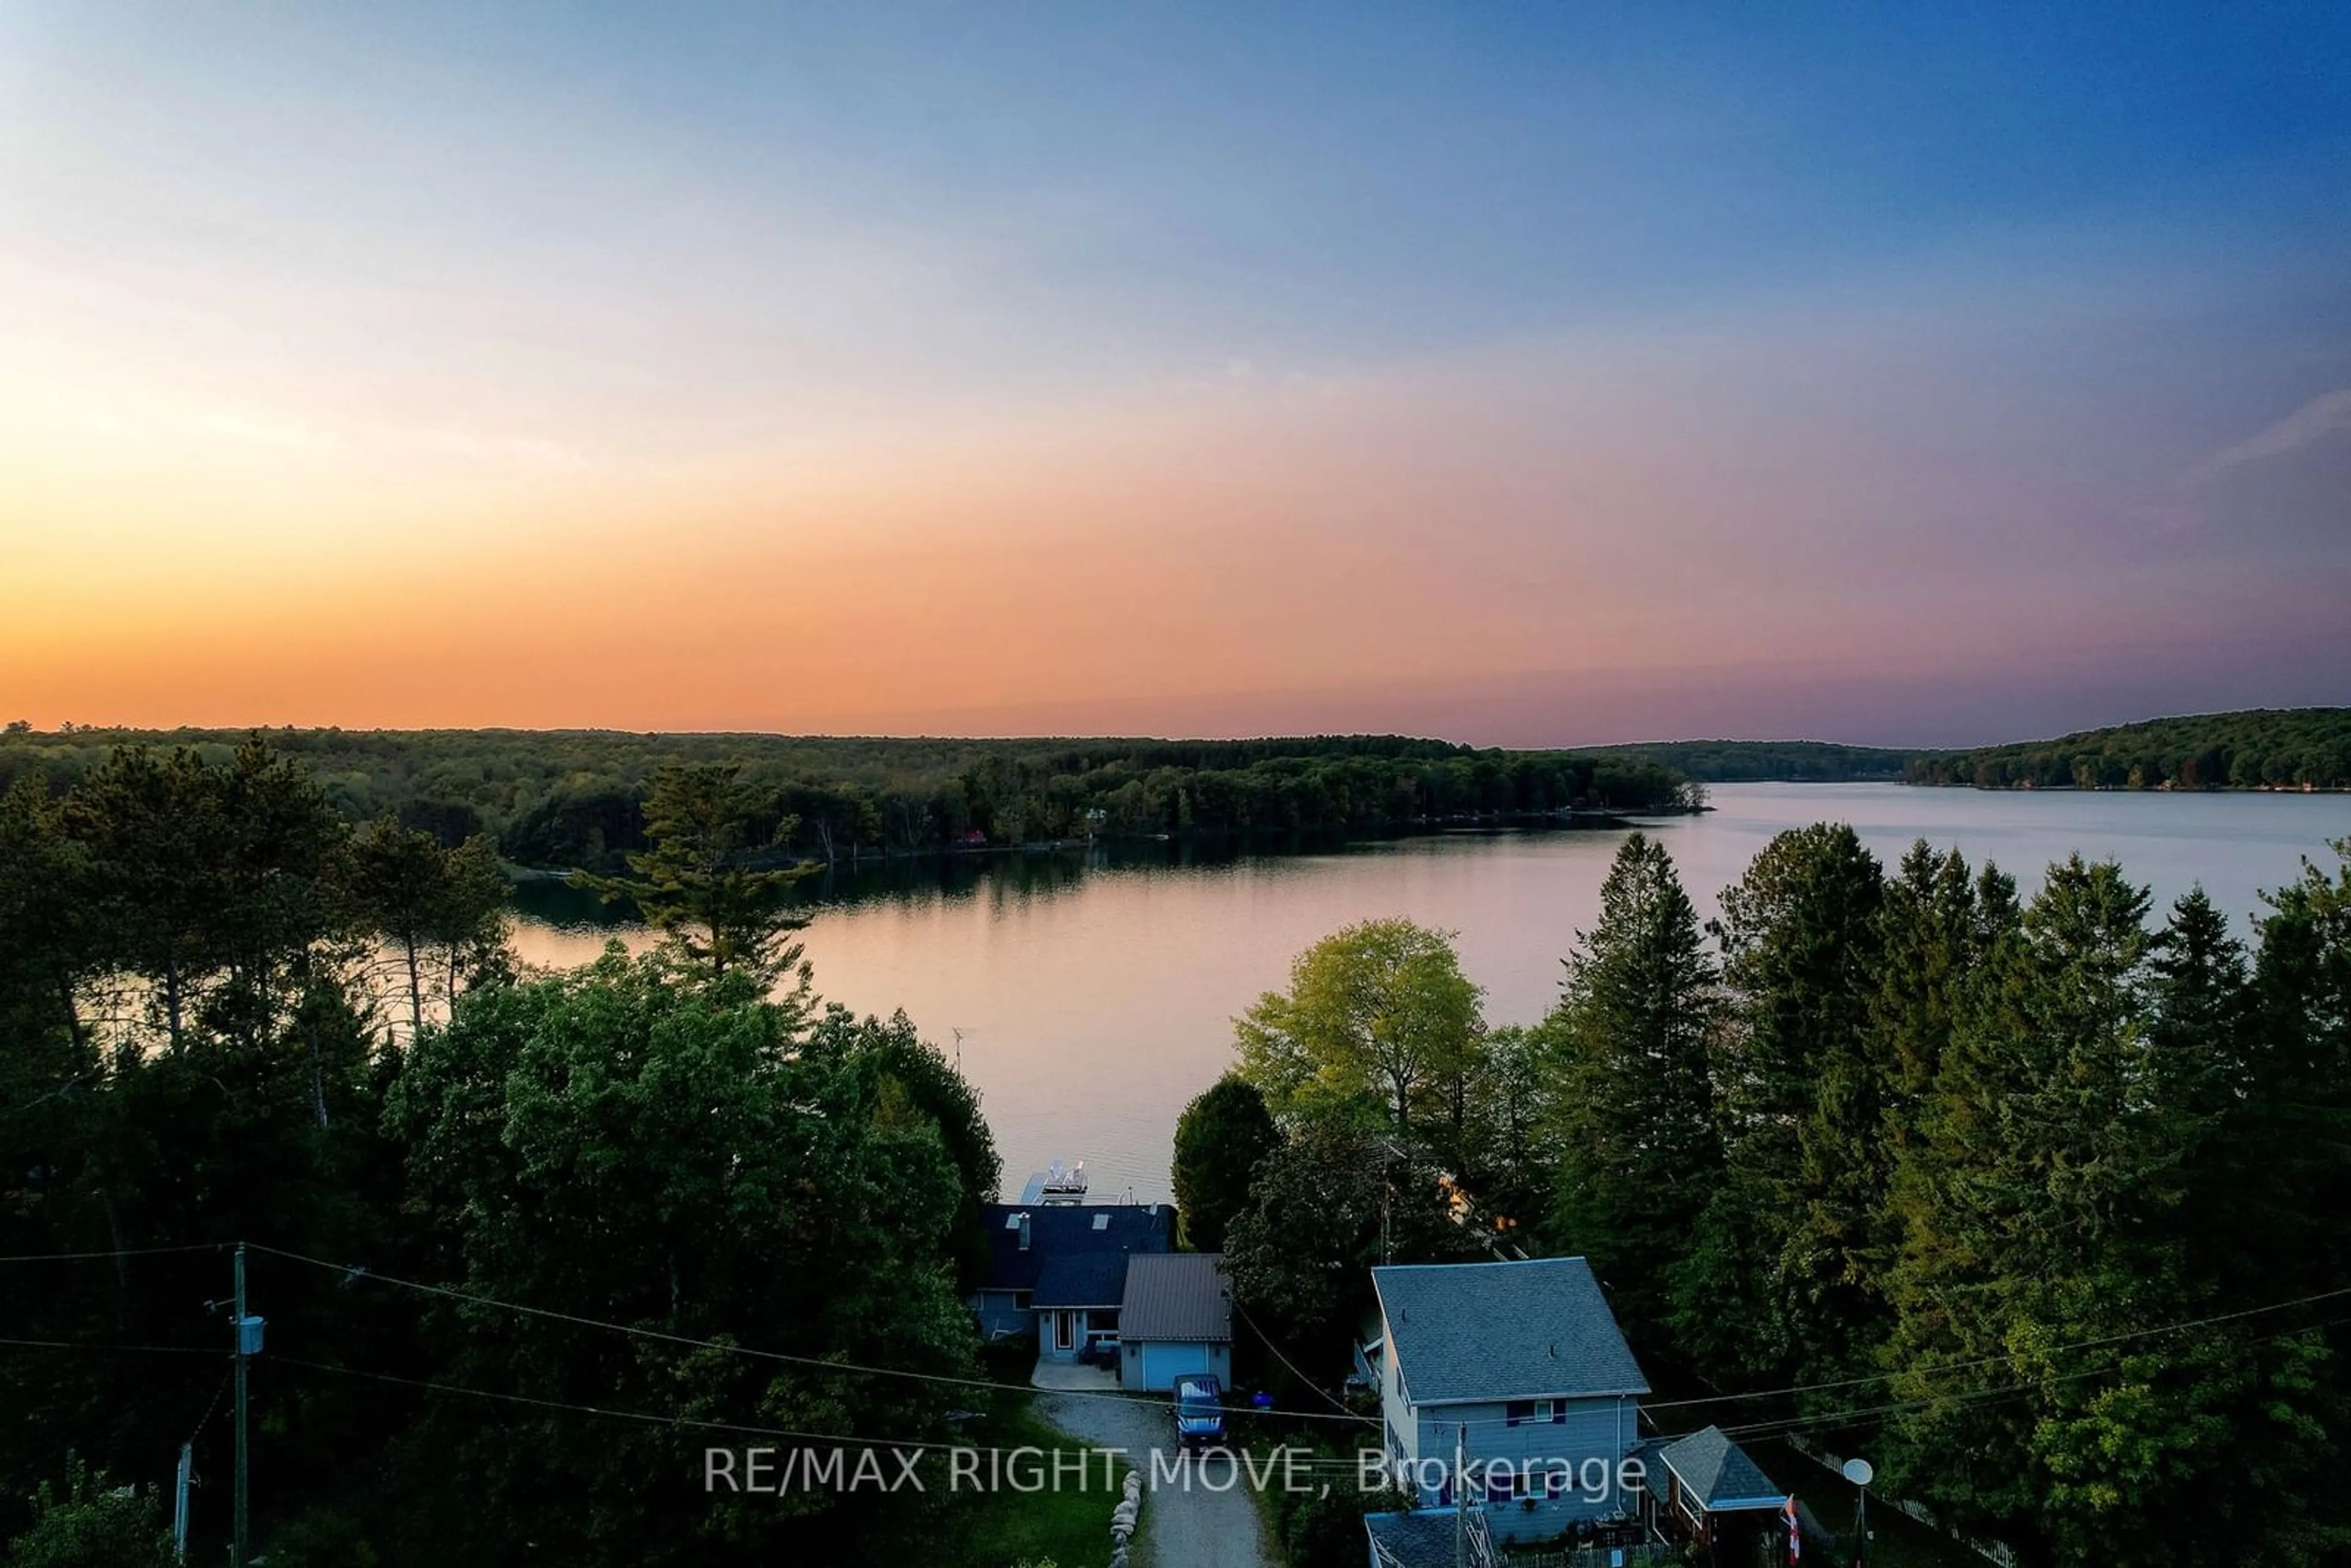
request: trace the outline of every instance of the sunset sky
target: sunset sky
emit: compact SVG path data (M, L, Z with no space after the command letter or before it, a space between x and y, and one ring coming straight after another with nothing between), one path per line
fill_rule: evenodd
M1403 730L1507 746L1716 735L1956 745L2200 708L2351 701L2351 6L1602 5L1520 0L1406 6L1077 4L819 6L144 5L0 0L0 715L41 724L474 726L996 734Z

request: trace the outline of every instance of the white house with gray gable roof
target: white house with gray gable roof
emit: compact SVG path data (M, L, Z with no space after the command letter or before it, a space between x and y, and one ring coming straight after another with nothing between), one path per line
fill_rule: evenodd
M1485 1503L1492 1535L1504 1543L1554 1538L1581 1521L1636 1516L1642 1488L1623 1463L1638 1443L1636 1400L1650 1390L1587 1263L1580 1257L1515 1261L1387 1267L1372 1270L1378 1307L1375 1338L1359 1348L1380 1393L1386 1451L1427 1507L1449 1502L1458 1433L1468 1459L1472 1500Z

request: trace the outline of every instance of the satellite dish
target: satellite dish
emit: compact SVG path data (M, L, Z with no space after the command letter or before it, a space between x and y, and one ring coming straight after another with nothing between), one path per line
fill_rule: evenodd
M1867 1460L1856 1458L1846 1461L1842 1468L1842 1473L1844 1479L1857 1486L1865 1487L1874 1479L1874 1468Z

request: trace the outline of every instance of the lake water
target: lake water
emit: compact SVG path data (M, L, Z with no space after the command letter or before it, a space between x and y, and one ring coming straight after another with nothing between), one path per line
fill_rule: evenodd
M1085 1160L1096 1198L1165 1199L1175 1117L1231 1062L1231 1018L1285 978L1294 955L1354 920L1395 915L1456 932L1466 973L1485 988L1490 1021L1534 1021L1552 1004L1574 932L1593 923L1600 885L1622 831L1582 829L1421 837L1290 855L1199 860L1167 846L958 859L943 868L902 865L859 884L819 892L805 941L821 994L866 1013L904 1009L928 1038L955 1051L981 1092L1011 1190L1050 1159ZM1818 821L1847 821L1889 865L1917 838L2003 865L2029 896L2044 865L2072 852L2116 859L2165 906L2198 882L2248 930L2262 891L2294 878L2304 854L2332 865L2325 841L2351 834L2351 796L2000 793L1869 785L1718 785L1710 813L1655 823L1703 915L1774 832ZM644 932L563 918L523 920L516 942L524 958L545 965L582 962L615 935L639 946Z

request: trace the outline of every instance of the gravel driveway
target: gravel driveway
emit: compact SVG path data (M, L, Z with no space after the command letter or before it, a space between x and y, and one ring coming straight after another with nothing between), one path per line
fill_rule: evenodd
M1106 1397L1040 1390L1036 1396L1037 1414L1073 1437L1092 1444L1123 1450L1144 1479L1147 1494L1141 1514L1141 1537L1153 1568L1276 1568L1246 1476L1234 1474L1231 1460L1211 1460L1185 1485L1181 1479L1154 1481L1153 1452L1166 1456L1162 1472L1173 1470L1178 1452L1167 1396ZM1107 1563L1111 1550L1105 1508L1101 1563ZM1099 1568L1099 1564L1081 1563L1061 1568Z

